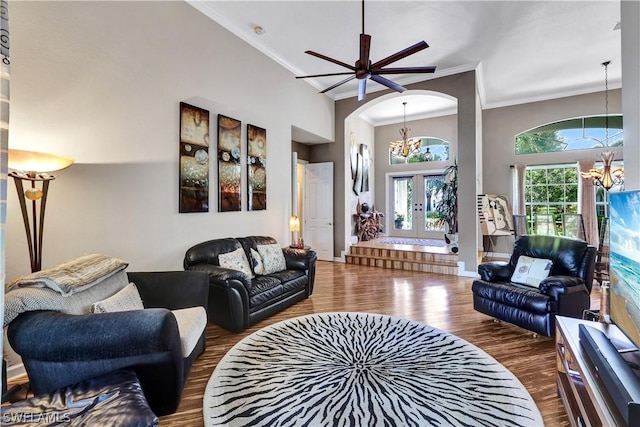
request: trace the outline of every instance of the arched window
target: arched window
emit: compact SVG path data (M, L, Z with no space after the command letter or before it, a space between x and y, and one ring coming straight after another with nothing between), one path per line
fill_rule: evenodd
M423 137L415 137L408 140L405 147L403 141L398 141L390 143L389 154L389 165L411 163L417 163L435 161L444 161L449 160L450 152L450 143L442 139L433 137L421 136Z
M619 146L623 146L623 123L621 115L607 116L594 116L568 119L540 126L522 133L515 137L515 151L516 155L554 152L572 150L578 150Z

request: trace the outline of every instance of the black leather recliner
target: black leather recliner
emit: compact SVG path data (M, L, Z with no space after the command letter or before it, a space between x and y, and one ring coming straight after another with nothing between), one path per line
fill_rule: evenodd
M284 247L283 252L286 263L286 270L265 275L257 275L252 278L240 271L221 267L219 261L219 255L234 251L239 248L243 249L250 263L252 259L251 249L257 250L257 245L272 245L278 243L275 239L265 236L248 236L250 237L216 239L197 244L186 251L183 263L185 270L206 272L209 276L210 286L208 308L208 317L210 321L232 332L239 332L311 295L313 291L317 256L315 251Z
M497 319L508 322L542 335L551 336L555 334L555 315L582 318L583 311L590 308L590 294L594 275L596 248L583 241L559 236L535 235L525 235L517 238L509 262L490 262L482 263L477 267L480 278L474 281L472 287L474 309ZM511 282L511 277L517 264L519 257L524 255L535 258L551 259L553 263L549 276L541 282L538 288Z

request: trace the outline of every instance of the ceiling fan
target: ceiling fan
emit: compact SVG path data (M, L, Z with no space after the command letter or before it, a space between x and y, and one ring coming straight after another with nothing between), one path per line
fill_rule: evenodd
M352 71L346 72L342 72L301 76L297 76L298 79L331 76L346 75L353 74L347 78L319 92L324 93L356 78L359 82L358 91L358 101L366 99L366 80L370 79L400 93L406 90L404 87L382 76L382 74L427 73L434 73L437 66L385 68L385 66L418 52L429 47L425 41L421 41L415 44L374 63L369 59L371 40L371 36L365 33L365 25L364 0L362 0L362 32L360 35L360 55L354 66L310 50L305 51L305 53L336 64L348 69Z

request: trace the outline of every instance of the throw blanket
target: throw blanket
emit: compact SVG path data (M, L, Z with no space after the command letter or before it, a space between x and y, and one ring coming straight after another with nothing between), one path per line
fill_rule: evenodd
M28 287L13 289L5 294L4 323L5 327L23 312L43 310L55 311L74 315L89 314L91 305L95 302L103 300L117 293L129 283L127 274L123 269L101 281L96 285L68 296L64 296L58 292L46 287Z
M23 287L46 287L58 292L64 296L69 296L74 293L79 292L90 287L121 270L125 269L129 264L120 259L98 254L88 254L59 265L47 270L36 272L18 279L8 287L7 291Z

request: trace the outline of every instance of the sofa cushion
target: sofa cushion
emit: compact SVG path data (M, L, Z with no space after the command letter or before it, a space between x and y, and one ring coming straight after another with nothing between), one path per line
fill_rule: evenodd
M257 249L262 259L264 267L264 273L268 274L285 270L286 268L286 261L280 245L276 243L277 244L261 245L257 245Z
M472 292L478 297L511 307L521 308L529 312L541 314L546 313L553 313L557 312L557 303L549 296L542 293L537 289L529 286L512 283L492 283L479 280L474 280L472 287Z
M308 280L307 276L304 271L298 270L285 270L270 274L269 277L276 278L281 281L284 287L283 291L286 293L292 290L303 288L306 286Z
M255 276L251 281L251 286L249 290L249 296L252 297L259 294L269 290L281 284L281 280L272 275Z
M112 296L103 300L95 302L91 306L91 312L96 313L105 313L126 311L135 310L140 310L144 309L144 306L137 288L134 283L129 283L129 284Z
M182 355L186 358L191 354L207 325L207 314L205 308L200 306L176 310L171 310L176 319L178 326L179 333L181 341Z
M235 250L231 252L219 254L218 259L221 267L241 271L251 278L253 276L253 272L243 248L240 247Z
M262 258L256 249L252 248L250 248L251 255L253 263L253 270L256 275L263 275L265 274L264 265Z
M524 255L519 257L516 267L511 277L512 282L530 286L537 288L542 280L548 277L552 267L553 263L551 260L547 259L536 258L525 256Z

